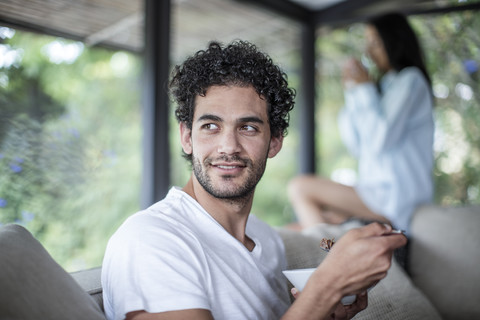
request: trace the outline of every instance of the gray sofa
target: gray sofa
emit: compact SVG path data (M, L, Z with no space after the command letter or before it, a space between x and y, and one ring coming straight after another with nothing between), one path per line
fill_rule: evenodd
M415 214L412 225L412 238L410 248L409 262L410 276L394 262L386 278L374 287L369 294L369 307L357 315L354 319L480 319L480 225L480 206L460 207L449 207L427 206L419 209ZM0 226L0 319L104 319L101 282L100 277L101 269L97 268L68 274L55 262L37 240L23 227L16 225ZM325 254L318 246L321 237L341 236L334 226L321 225L300 233L281 228L277 229L284 240L290 269L312 267L319 265Z

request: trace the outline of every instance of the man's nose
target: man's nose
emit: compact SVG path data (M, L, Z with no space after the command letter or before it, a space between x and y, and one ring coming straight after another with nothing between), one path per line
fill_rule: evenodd
M240 152L241 146L239 142L239 138L236 132L232 130L227 130L229 131L224 131L219 138L217 150L219 154L234 154Z

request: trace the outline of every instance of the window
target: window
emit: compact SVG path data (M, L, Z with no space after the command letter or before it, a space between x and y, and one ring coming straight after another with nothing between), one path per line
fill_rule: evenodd
M463 11L434 15L413 16L409 18L419 38L426 57L427 67L432 78L436 106L434 112L436 130L434 147L435 161L434 177L435 185L435 200L437 204L447 205L480 203L480 82L479 59L480 37L477 31L480 26L480 17L477 12ZM345 183L351 183L355 180L356 162L348 153L341 141L337 129L336 117L343 103L343 95L340 76L342 63L348 56L356 56L368 63L363 55L363 25L353 25L346 28L333 30L326 28L321 29L318 44L320 54L318 72L320 86L317 119L319 131L318 147L320 163L319 173Z
M124 51L109 50L66 39L30 33L0 26L0 224L17 223L25 226L46 248L56 261L69 271L91 268L101 265L106 244L111 235L126 218L140 209L142 151L141 98L142 94L141 81L142 63L141 56ZM215 40L227 43L235 39L249 40L269 54L289 75L290 86L298 87L299 51L299 24L258 8L231 1L213 0L200 4L194 1L176 2L172 9L172 65L183 61L185 57L207 46L208 41ZM296 174L296 158L293 151L299 139L295 132L295 117L293 113L290 130L281 153L268 162L266 174L257 191L252 212L271 225L281 225L293 219L286 196L286 182ZM177 124L171 107L171 185L183 186L189 177L190 167L181 156Z

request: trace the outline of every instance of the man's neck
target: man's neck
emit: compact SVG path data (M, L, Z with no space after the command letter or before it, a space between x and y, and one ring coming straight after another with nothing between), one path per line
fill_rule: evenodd
M247 247L251 251L255 245L252 240L247 237L245 233L246 225L253 201L253 194L247 199L243 199L240 201L236 201L228 199L222 199L214 197L203 188L194 177L191 177L187 183L183 188L183 191L190 195L193 198L228 232L239 241Z

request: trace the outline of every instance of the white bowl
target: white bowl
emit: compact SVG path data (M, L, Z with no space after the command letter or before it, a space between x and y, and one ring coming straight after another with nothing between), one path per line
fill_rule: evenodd
M317 268L306 268L304 269L298 269L288 270L282 271L287 278L299 291L303 291L306 284L311 275ZM355 302L356 298L356 295L347 295L340 300L343 305L349 305Z

